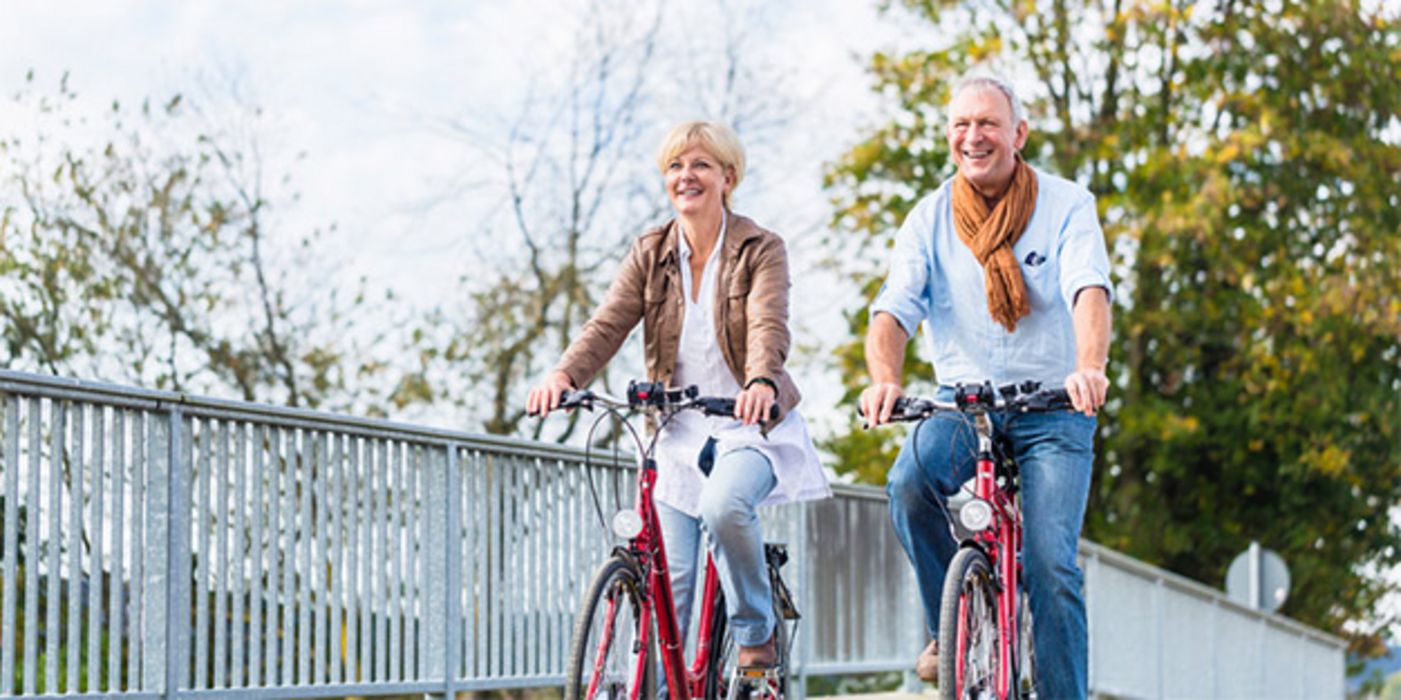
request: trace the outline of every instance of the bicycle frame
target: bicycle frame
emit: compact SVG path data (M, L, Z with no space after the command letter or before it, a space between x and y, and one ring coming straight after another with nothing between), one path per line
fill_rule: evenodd
M637 511L643 524L642 531L629 542L629 549L640 561L648 582L647 587L653 602L651 606L643 608L640 618L642 632L640 643L647 649L654 626L648 616L656 612L655 628L659 643L660 654L668 688L684 688L688 697L703 697L705 693L706 671L711 651L712 634L711 621L719 586L718 575L712 555L707 551L696 657L690 669L686 669L684 654L685 640L681 637L670 580L664 541L658 515L652 495L656 479L656 462L648 456L639 464Z
M998 485L996 479L996 461L993 454L991 421L985 412L975 415L976 429L979 442L974 489L976 497L992 506L993 518L989 527L974 534L963 546L979 546L984 550L1002 583L999 587L997 612L999 661L996 682L997 698L1010 698L1013 685L1016 681L1012 676L1013 658L1019 646L1017 619L1021 576L1021 563L1017 553L1021 551L1023 532L1021 514L1014 497ZM958 660L960 678L964 676L963 659L961 655Z
M952 622L955 628L938 632L946 644L950 636L956 639L952 665L944 666L941 672L958 677L954 688L941 688L941 694L962 696L967 674L967 657L962 646L970 633L968 622L969 590L963 585L968 567L985 557L993 582L998 642L995 649L997 671L990 688L998 698L1006 699L1018 695L1023 672L1035 670L1021 667L1027 659L1018 658L1025 647L1021 642L1022 563L1020 555L1023 543L1024 528L1017 487L1014 483L999 484L991 412L1025 413L1054 411L1073 407L1066 389L1041 389L1039 382L1030 381L996 388L991 383L954 385L954 400L899 397L890 409L889 421L927 420L937 411L957 412L973 419L978 442L973 493L977 505L987 507L983 513L965 511L961 517L971 515L971 535L960 541L960 549L972 550L966 555L954 555L964 568L957 579L946 579L941 604L947 615L957 599L956 624L947 617L941 618L941 627ZM954 539L959 538L953 522L949 523L950 533ZM953 520L953 514L944 509L944 515Z
M717 635L717 599L721 598L719 577L713 556L707 547L696 653L692 667L686 668L685 643L678 620L662 528L654 499L658 468L652 452L656 445L656 436L647 447L625 418L615 410L620 407L661 409L664 420L680 410L697 409L708 415L733 416L735 401L725 397L700 397L695 386L672 390L655 383L631 382L626 400L585 391L562 397L560 407L593 409L595 399L626 426L637 447L637 480L636 521L614 520L614 532L628 540L627 545L614 548L610 561L599 572L598 586L612 578L610 567L619 566L632 570L631 577L641 579L628 586L635 601L638 633L631 653L648 659L652 648L656 646L671 697L703 697L708 694L718 695L723 679L709 673L717 660L716 637L724 638L723 632ZM615 631L613 625L616 601L610 596L597 655L591 660L580 655L589 637L590 621L582 617L577 628L566 687L578 692L577 683L590 663L593 669L585 696L591 698L597 693ZM636 665L629 695L636 700L654 669L645 664ZM590 612L596 608L600 588L588 602ZM595 505L602 520L603 514L595 492ZM777 416L776 408L770 412L771 419ZM776 568L770 573L777 580Z

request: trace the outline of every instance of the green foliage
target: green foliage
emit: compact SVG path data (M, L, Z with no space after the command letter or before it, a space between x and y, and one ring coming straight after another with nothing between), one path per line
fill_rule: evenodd
M1401 496L1401 235L1401 91L1401 23L1355 2L1196 3L1080 0L1045 4L1022 1L977 6L911 1L902 5L951 39L943 49L898 57L876 56L871 65L878 88L899 99L897 117L832 167L827 183L839 195L835 226L867 243L886 242L915 199L952 174L939 120L949 85L965 68L984 60L1015 79L1034 118L1028 157L1041 166L1085 183L1096 194L1116 267L1116 315L1110 369L1114 384L1101 431L1100 457L1086 525L1086 536L1200 580L1219 584L1232 557L1254 539L1281 553L1292 568L1294 588L1283 612L1333 631L1351 633L1358 651L1373 650L1383 624L1373 606L1388 585L1364 574L1363 567L1395 565L1401 552L1401 534L1386 512ZM844 460L838 468L878 482L882 469L860 460L890 451L855 431L828 446ZM840 357L849 390L864 384L858 335Z

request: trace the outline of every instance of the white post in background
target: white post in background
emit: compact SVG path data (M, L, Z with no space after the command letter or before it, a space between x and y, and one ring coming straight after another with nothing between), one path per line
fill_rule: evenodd
M1252 609L1258 610L1262 608L1261 583L1261 547L1258 541L1252 540L1248 548L1249 592L1249 604Z

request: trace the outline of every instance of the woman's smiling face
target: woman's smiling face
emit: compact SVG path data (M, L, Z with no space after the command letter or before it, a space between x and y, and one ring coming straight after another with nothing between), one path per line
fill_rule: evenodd
M724 196L732 188L732 181L727 168L721 165L720 160L699 146L694 146L683 151L666 164L665 181L668 196L678 214L691 215L707 211L719 211L723 209Z

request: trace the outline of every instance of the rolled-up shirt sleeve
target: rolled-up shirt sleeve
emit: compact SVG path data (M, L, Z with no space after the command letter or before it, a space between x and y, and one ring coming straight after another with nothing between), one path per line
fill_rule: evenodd
M1076 294L1083 289L1096 286L1105 288L1111 302L1114 297L1105 238L1099 222L1094 196L1086 191L1071 209L1060 235L1059 246L1059 282L1062 296L1067 308L1073 309Z
M870 307L871 318L879 312L887 312L898 321L909 337L914 337L919 324L927 318L930 305L929 278L932 263L930 241L933 225L930 200L926 199L912 210L896 234L894 246L890 253L888 273L884 283Z

